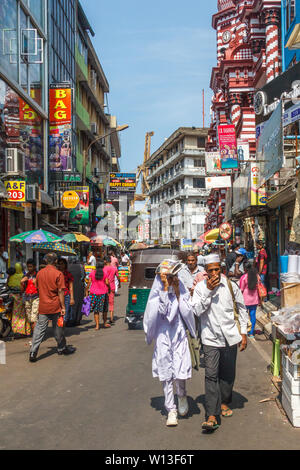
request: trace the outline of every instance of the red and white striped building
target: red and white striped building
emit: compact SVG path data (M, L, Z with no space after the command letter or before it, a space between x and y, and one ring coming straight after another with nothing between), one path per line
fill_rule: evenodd
M256 151L255 128L255 115L253 107L253 97L256 90L279 75L281 66L280 43L280 25L281 0L218 0L218 12L212 17L212 25L217 35L217 66L212 69L211 81L210 86L214 93L212 101L212 122L210 127L207 151L217 150L217 126L221 124L235 124L237 138L249 141L250 155L254 156ZM207 220L206 230L214 228L224 221L224 211L220 215L219 192L216 188L211 194L209 206L210 216Z

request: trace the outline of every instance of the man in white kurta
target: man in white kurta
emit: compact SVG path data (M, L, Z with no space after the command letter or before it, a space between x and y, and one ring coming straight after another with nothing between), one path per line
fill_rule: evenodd
M190 294L181 281L178 280L177 276L165 270L165 272L157 275L150 293L144 316L144 330L146 334L146 340L149 345L155 339L155 344L152 362L152 371L153 377L158 377L163 384L163 388L165 397L165 407L168 413L167 426L175 426L178 424L177 417L177 408L174 399L173 382L175 382L177 391L178 401L178 408L179 414L183 416L187 414L188 410L188 404L186 394L185 380L192 377L192 368L191 359L186 332L186 327L188 328L192 336L196 336L194 317L189 300Z
M221 274L220 256L212 254L206 257L206 271L209 279L202 281L196 285L192 300L195 315L201 318L201 340L203 347L205 363L205 402L207 421L203 423L202 428L208 430L217 430L220 415L227 417L232 416L232 411L228 406L232 400L232 392L235 378L237 347L240 343L240 351L247 348L247 332L248 314L244 302L242 293L236 284L232 283L233 292L239 314L240 334L234 318L234 309L233 298L229 288L227 278Z

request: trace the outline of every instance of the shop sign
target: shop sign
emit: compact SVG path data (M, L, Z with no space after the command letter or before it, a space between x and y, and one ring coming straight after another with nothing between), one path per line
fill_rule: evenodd
M228 188L231 187L231 177L229 176L217 176L215 177L207 177L206 180L206 189L224 188Z
M75 186L73 189L77 194L79 198L79 201L76 207L70 211L69 216L69 223L77 225L89 225L89 186L77 187Z
M237 179L233 183L233 202L232 213L235 214L240 212L244 210L250 206L250 164L248 163L241 171L241 173ZM227 200L226 203L227 205ZM228 216L227 219L228 221Z
M249 142L246 140L241 139L237 139L237 150L238 158L239 162L246 162L250 160L255 160L255 156L251 157L253 158L250 157Z
M218 125L218 132L219 146L221 158L221 165L222 169L233 169L238 168L237 143L236 139L235 126L233 125Z
M192 249L193 245L192 239L182 239L181 246L182 249Z
M219 174L224 172L221 167L221 159L220 152L207 152L205 153L206 167L206 174L209 175Z
M5 209L13 210L17 211L24 212L24 207L22 207L21 203L5 202L6 203L1 203L1 207Z
M50 126L49 139L49 163L50 171L72 171L72 89L69 87L65 87L51 86L49 93L49 122Z
M6 190L8 194L8 198L7 200L11 202L25 202L26 200L26 182L24 181L7 181L5 182L4 182Z
M228 240L231 238L232 232L232 227L229 223L225 222L226 223L221 224L219 228L219 232L220 236L223 240Z
M69 209L75 209L78 204L80 200L80 199L78 195L75 191L65 191L62 196L62 204L64 208Z
M267 202L266 190L265 187L260 187L260 167L256 164L258 163L251 163L251 191L250 195L251 201L251 206L265 206Z
M296 104L284 112L283 119L283 126L285 127L295 122L300 120L300 104Z
M134 173L110 173L110 177L109 190L111 192L117 192L122 194L127 193L131 193L135 192L136 188L136 174Z
M282 115L282 103L281 103L274 112L269 120L265 122L258 139L257 146L257 159L260 171L259 174L259 187L261 186L277 172L281 169L284 163L283 140Z

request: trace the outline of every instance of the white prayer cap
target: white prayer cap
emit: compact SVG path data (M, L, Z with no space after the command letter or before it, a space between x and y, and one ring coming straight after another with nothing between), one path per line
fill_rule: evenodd
M210 264L216 263L220 263L221 262L220 257L218 254L214 253L205 257L205 264L206 266Z

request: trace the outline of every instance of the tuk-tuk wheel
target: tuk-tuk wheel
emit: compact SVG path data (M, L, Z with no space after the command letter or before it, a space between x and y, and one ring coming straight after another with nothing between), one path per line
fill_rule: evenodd
M128 323L128 329L130 330L134 330L135 329L135 325L131 323Z

